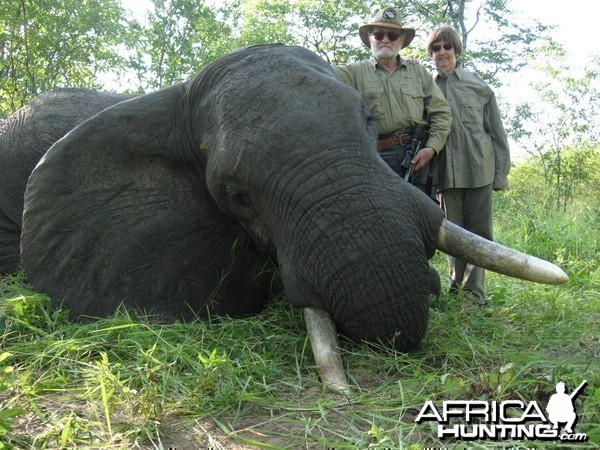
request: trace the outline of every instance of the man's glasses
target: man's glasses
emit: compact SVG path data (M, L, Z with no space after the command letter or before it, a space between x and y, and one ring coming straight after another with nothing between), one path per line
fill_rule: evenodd
M439 52L442 48L443 47L439 44L435 44L431 46L433 52ZM452 49L453 48L453 44L447 43L443 45L444 50L448 51Z
M372 34L376 41L382 41L387 34L388 39L393 42L397 40L398 40L401 35L400 33L395 32L391 31L391 32L378 31L373 33Z

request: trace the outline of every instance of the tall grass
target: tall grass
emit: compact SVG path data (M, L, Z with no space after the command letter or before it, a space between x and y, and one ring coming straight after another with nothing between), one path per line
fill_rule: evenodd
M31 290L19 275L0 279L0 355L0 448L201 448L334 448L338 449L451 447L456 448L597 448L600 441L599 324L600 296L598 199L574 201L565 212L538 207L533 197L528 200L510 193L497 196L495 223L496 239L501 243L561 264L571 278L567 285L558 287L532 284L489 273L486 287L494 302L485 309L443 294L432 306L428 333L420 348L408 354L342 341L343 357L353 389L347 396L323 388L318 378L300 312L284 301L277 301L259 316L243 320L221 318L208 322L162 324L130 311L117 311L114 316L86 324L68 323L64 312L51 307L47 298ZM560 380L572 389L586 378L588 386L575 402L579 419L576 432L587 433L589 441L575 445L549 441L512 441L508 442L440 440L432 423L415 424L414 418L427 400L469 399L538 401L543 406ZM443 275L447 271L445 255L437 254L433 262Z

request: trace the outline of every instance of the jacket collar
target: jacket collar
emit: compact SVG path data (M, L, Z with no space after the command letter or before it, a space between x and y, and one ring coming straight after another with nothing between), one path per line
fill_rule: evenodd
M371 57L369 61L371 66L374 71L380 66L375 57ZM399 67L406 66L406 62L398 55L397 58L397 67Z
M464 75L464 69L461 63L457 62L456 68L453 71L449 72L446 78L450 77L453 73L459 80L462 80ZM438 76L442 76L438 70L434 68L433 73L434 79L437 79Z

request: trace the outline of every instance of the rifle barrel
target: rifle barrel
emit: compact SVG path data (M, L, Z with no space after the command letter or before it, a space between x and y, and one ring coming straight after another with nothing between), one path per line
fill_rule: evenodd
M569 396L571 400L575 398L578 394L581 389L587 384L587 380L584 380Z

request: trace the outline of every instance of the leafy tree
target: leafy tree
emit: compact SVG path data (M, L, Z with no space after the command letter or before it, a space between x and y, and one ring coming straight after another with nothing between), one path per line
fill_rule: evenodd
M42 92L63 86L99 88L98 75L102 72L117 68L124 63L116 51L116 45L126 40L126 27L122 20L122 10L118 0L3 0L0 5L0 118L17 109Z
M359 26L372 15L377 8L373 1L340 0L306 0L299 2L297 10L298 20L294 31L301 45L314 51L329 62L338 64L353 59L364 59L370 54L359 39L358 32Z
M130 52L129 64L135 71L137 77L138 91L154 90L168 86L193 76L205 65L235 47L230 42L229 38L233 32L229 26L216 18L216 13L202 1L176 0L154 0L152 9L144 21L137 20L131 25L135 34L134 45Z
M232 37L235 45L240 47L244 46L271 43L296 44L297 42L290 32L292 12L297 2L281 0L235 0L224 7L220 8L220 12L235 31Z
M577 71L565 64L563 48L550 44L539 47L537 60L538 70L545 74L544 81L536 82L532 84L538 96L536 104L523 103L519 105L512 119L511 133L513 137L527 146L528 152L537 163L538 168L542 172L551 202L564 209L577 191L586 191L591 182L593 186L600 170L598 164L598 157L600 149L600 120L596 112L600 106L600 72L598 68L599 56L582 71Z
M597 207L600 203L600 145L583 142L574 147L562 148L560 154L560 165L556 161L557 153L549 149L541 154L533 154L511 170L510 177L511 189L501 193L498 200L503 208L518 209L524 212L534 211L541 206L550 213L558 209L565 211L578 202L582 200L593 207Z
M363 50L358 35L358 28L362 16L369 16L374 8L374 1L338 0L234 0L219 10L235 31L234 37L239 46L269 43L281 43L289 45L300 45L313 51L329 62L338 62L345 61L352 57L364 57L367 53Z

